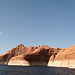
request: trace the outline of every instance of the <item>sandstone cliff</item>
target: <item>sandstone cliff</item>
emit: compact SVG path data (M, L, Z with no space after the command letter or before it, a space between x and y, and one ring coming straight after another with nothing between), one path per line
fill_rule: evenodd
M50 57L50 59L48 65L49 66L63 67L75 68L75 45L72 46L65 49L62 49L55 57L54 59L54 56Z
M34 65L38 66L36 65L43 66L47 66L49 59L52 55L56 55L61 49L62 48L52 48L48 46L44 45L32 47L31 46L27 47L23 47L25 46L21 44L17 46L18 47L13 48L4 54L0 56L0 64L16 65L27 65L36 66Z
M24 46L23 44L18 45L18 46L11 49L5 53L6 54L0 55L0 64L8 64L9 60L13 57L23 54L23 53L27 53L28 51L30 51L30 47L29 47L28 48ZM32 47L31 48L32 48ZM31 49L32 50L32 49Z
M18 46L11 49L9 51L2 55L0 55L0 64L5 65L13 65L28 66L51 66L60 67L64 67L75 68L75 45L71 46L72 47L64 48L62 49L57 47L53 48L50 47L45 45L38 46L32 47L31 46L27 47L26 47L22 44L18 45Z

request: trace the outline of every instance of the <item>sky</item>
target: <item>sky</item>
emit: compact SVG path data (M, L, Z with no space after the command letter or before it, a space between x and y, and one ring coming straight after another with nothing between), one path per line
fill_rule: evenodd
M16 45L22 44L27 47L29 46L46 45L47 45L51 47L57 47L66 48L75 44L75 0L0 0L0 55L3 54L12 48L18 46Z

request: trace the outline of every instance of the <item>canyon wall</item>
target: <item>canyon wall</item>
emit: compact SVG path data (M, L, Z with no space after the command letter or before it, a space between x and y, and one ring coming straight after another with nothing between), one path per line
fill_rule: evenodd
M49 62L49 58L53 55L55 55L62 49L60 48L52 48L48 46L44 45L32 47L31 46L27 47L23 47L25 46L21 44L17 46L18 47L13 48L4 54L0 56L0 62L1 60L0 64L13 65L24 65L37 66L47 66L48 62Z
M59 67L64 67L75 68L75 45L72 46L65 49L62 49L55 57L54 59L54 56L50 57L49 61L48 66L52 66Z
M62 49L57 47L55 48L50 47L46 45L37 46L33 47L29 46L30 47L26 47L22 44L18 45L18 46L11 49L4 54L2 55L0 55L0 64L3 65L10 65L25 66L47 66L62 67L75 68L75 45L71 46L72 47L64 48Z

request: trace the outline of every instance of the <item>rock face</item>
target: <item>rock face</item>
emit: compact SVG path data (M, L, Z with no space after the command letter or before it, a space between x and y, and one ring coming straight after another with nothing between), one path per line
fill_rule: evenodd
M51 66L60 67L64 67L75 68L75 45L72 46L67 48L62 49L57 47L53 48L50 47L45 45L38 46L32 47L31 46L27 47L26 47L22 44L18 45L18 46L11 49L9 51L2 55L0 55L0 64L5 65L13 65L28 66Z
M11 49L9 51L2 55L0 55L0 64L4 65L2 64L8 64L9 60L13 57L20 55L24 53L28 53L26 52L30 49L26 47L22 44L18 45L18 46Z
M16 65L21 65L32 66L36 66L34 65L39 66L47 66L49 59L52 55L55 55L62 49L58 48L52 48L48 46L44 45L32 47L31 46L27 47L23 47L25 46L21 44L17 46L18 47L13 48L4 54L0 56L0 62L1 60L0 64Z
M23 55L19 55L11 58L8 64L9 65L13 65L26 66L30 66L30 63L23 58L25 58L25 54L21 54Z
M50 59L48 65L49 66L63 67L75 68L75 45L72 46L65 49L63 49L54 57L55 56L50 57Z

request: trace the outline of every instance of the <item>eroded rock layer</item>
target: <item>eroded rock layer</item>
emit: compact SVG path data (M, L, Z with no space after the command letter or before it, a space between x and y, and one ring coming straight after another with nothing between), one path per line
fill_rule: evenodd
M18 47L13 48L4 54L0 56L0 62L1 60L0 64L16 65L25 65L36 66L34 65L39 66L47 66L49 59L52 55L56 55L61 49L62 48L52 48L48 46L44 45L32 47L31 46L27 47L23 47L25 46L21 44L17 46Z
M75 45L71 46L72 47L64 48L62 49L57 47L53 48L50 47L45 45L38 46L32 47L31 46L27 47L26 47L22 44L18 45L18 46L11 49L9 51L2 55L0 55L0 64L5 65L12 65L27 66L51 66L60 67L64 67L75 68Z
M55 57L54 59L54 57L50 57L50 59L48 65L49 66L63 67L75 68L75 45L72 46L65 49L62 49ZM52 59L52 60L51 61L51 59Z

